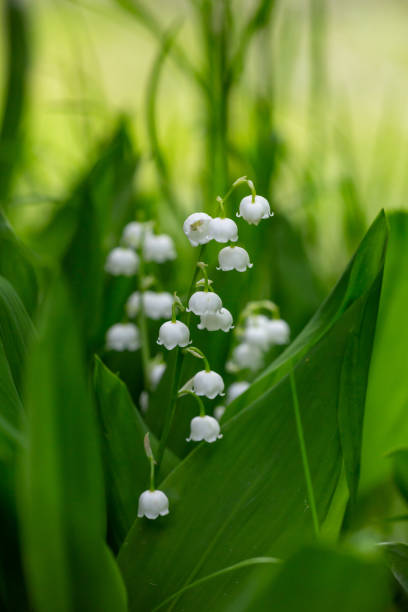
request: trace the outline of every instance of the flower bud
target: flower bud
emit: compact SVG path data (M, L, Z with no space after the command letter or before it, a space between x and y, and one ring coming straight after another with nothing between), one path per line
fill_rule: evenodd
M140 348L140 336L138 328L133 323L122 324L118 323L109 328L106 334L106 347L108 350L121 351L134 351Z
M252 201L252 195L248 195L241 200L239 209L239 213L237 213L237 217L241 217L247 221L250 224L258 225L261 219L265 219L273 215L270 210L269 202L263 197L258 195L255 196L255 202Z
M149 396L148 391L144 390L140 393L139 397L139 401L141 413L145 415L148 410L149 406Z
M240 247L235 246L233 247L228 246L221 249L218 255L219 265L218 270L226 271L235 270L242 272L246 271L248 268L252 268L253 264L250 263L249 256L246 250Z
M223 395L224 387L224 383L222 377L217 373L211 370L210 371L202 370L195 374L193 378L193 392L199 396L205 396L210 399L214 399L218 395Z
M105 265L105 271L115 276L119 275L130 276L136 274L139 263L139 257L132 249L117 247L112 250L108 255Z
M250 385L250 383L246 381L238 381L233 383L228 387L227 392L227 404L229 404L248 389Z
M169 514L169 501L165 493L159 490L149 491L151 490L146 490L139 496L138 511L138 517L140 518L144 516L149 519L156 519L159 515L162 516Z
M243 333L244 341L253 346L257 347L263 351L267 351L271 346L271 342L268 334L267 329L264 325L259 326L251 325L252 326L247 326Z
M152 319L169 318L171 317L174 298L169 292L161 292L145 291L143 300L145 315Z
M150 368L149 375L150 382L152 389L156 389L159 384L162 377L166 369L166 364L164 363L156 363Z
M209 233L211 238L220 243L225 243L230 241L235 243L238 239L238 229L236 223L232 219L216 217L212 219L209 223Z
M223 307L218 312L214 313L208 313L201 316L201 320L197 327L201 330L215 331L220 330L227 332L234 327L233 324L233 319L231 314L229 310Z
M125 306L126 313L129 318L135 318L139 312L140 308L140 296L141 296L140 292L136 291L129 296Z
M209 231L209 223L212 218L208 214L201 212L195 213L188 216L183 225L183 230L190 242L192 246L196 246L208 243L211 238Z
M164 346L169 350L173 350L176 346L185 347L191 343L189 328L183 323L179 321L167 321L161 325L159 332L159 336L157 343Z
M143 245L143 253L144 259L148 262L153 262L162 263L168 260L172 260L176 258L176 252L172 238L166 234L157 235L151 234L146 234Z
M144 232L145 234L150 231L147 225L139 222L134 221L127 224L124 229L122 235L122 241L126 246L134 248L140 248Z
M224 414L226 409L226 407L222 405L218 405L214 410L214 416L219 422L220 420Z
M198 291L190 296L187 312L192 312L197 315L201 316L209 313L213 314L219 311L222 307L222 299L215 293L202 291Z
M190 425L190 436L186 441L200 441L204 440L210 443L214 442L218 439L223 437L220 433L220 426L217 420L213 417L206 415L204 416L198 416L193 418Z
M235 347L232 353L232 360L227 364L229 372L235 369L248 369L255 371L261 368L263 364L262 352L259 348L244 342Z

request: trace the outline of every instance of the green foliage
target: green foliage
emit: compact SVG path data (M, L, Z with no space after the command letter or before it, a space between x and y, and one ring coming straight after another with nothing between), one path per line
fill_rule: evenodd
M272 609L277 612L325 612L329 611L338 612L383 612L390 602L387 573L385 565L380 559L366 558L345 552L313 546L302 549L287 562L273 581L265 570L263 580L256 580L247 591L245 605L238 601L234 602L233 606L227 607L228 612L254 612L261 610Z
M119 561L128 590L130 611L139 607L152 608L190 582L255 555L269 555L286 558L313 537L312 518L306 501L307 495L294 418L293 401L288 377L284 376L294 361L301 415L319 521L328 532L336 533L340 527L345 502L331 511L344 460L350 488L354 492L359 455L354 453L359 447L364 400L361 385L367 376L378 304L386 233L385 220L383 214L374 225L347 272L326 302L327 307L313 323L314 335L304 334L310 341L295 353L291 350L282 366L286 371L255 395L251 393L239 412L235 411L223 427L224 439L215 445L200 444L160 485L173 502L174 507L165 525L150 525L144 520L137 520L120 552ZM217 587L203 598L202 591L193 589L174 600L172 609L223 609L221 595L226 585L222 579L217 579ZM355 272L364 262L366 275L363 281ZM349 375L358 358L358 378ZM368 254L378 254L367 271ZM243 585L237 583L237 593Z
M380 305L378 326L367 394L367 401L362 460L362 487L366 490L385 480L390 473L392 463L386 454L400 446L405 446L408 439L408 422L406 416L408 401L408 389L406 383L406 372L408 337L406 321L408 298L408 283L405 271L408 264L408 214L402 211L389 214L390 235L385 264L383 288Z
M143 438L148 429L131 399L125 384L116 376L97 358L95 364L94 384L101 427L107 493L108 515L108 527L111 534L111 539L115 548L119 548L137 515L138 499L140 494L148 485L148 461L144 452ZM162 468L164 475L177 464L177 460L170 452L166 451ZM157 452L157 441L151 435L151 441L153 452Z
M88 386L78 325L68 293L62 282L58 281L52 286L41 316L38 339L34 341L28 362L25 398L28 414L27 434L28 444L22 458L21 502L20 509L25 567L30 592L37 611L110 610L126 610L126 595L113 558L104 541L105 531L105 515L102 471L96 421Z

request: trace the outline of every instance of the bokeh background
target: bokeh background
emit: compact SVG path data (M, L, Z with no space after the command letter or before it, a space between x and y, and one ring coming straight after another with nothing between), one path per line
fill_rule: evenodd
M28 240L45 223L51 211L86 166L99 141L112 129L119 113L127 114L141 159L137 182L140 192L166 199L160 192L147 122L152 102L149 92L154 64L166 35L173 36L173 46L162 66L154 97L156 130L174 197L183 213L203 204L210 208L212 195L224 188L226 166L230 179L244 173L262 180L278 211L283 211L305 240L308 255L325 286L335 279L366 227L381 207L404 207L407 182L406 68L408 57L406 38L407 4L401 0L373 1L276 0L271 2L242 1L201 3L177 0L140 3L129 0L41 1L27 4L29 66L26 87L23 157L10 195L9 215L18 232ZM211 102L173 50L182 47L184 56L205 79L210 74ZM226 87L223 60L242 52L230 86ZM254 29L245 39L246 26L259 5L266 7ZM208 132L213 123L224 124L226 145ZM228 148L228 159L220 159L222 145ZM211 156L217 168L208 166Z

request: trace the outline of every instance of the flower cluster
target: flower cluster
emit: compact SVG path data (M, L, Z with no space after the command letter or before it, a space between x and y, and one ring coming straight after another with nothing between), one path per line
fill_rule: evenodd
M200 318L196 328L213 332L220 331L227 333L234 329L233 317L218 293L214 291L213 282L208 276L208 263L198 260L192 291L185 303L174 293L152 291L143 274L144 262L162 263L175 257L174 244L168 235L154 235L151 224L132 222L125 227L122 237L122 244L109 254L105 268L111 274L132 276L138 272L140 279L138 289L129 296L125 308L127 322L115 324L107 333L107 347L112 350L136 350L143 345L145 337L131 320L141 317L154 320L167 319L159 327L157 344L168 350L181 349L183 353L202 360L204 367L200 369L180 388L181 365L175 371L174 388L179 389L175 395L169 398L169 418L163 430L158 450L158 464L162 458L175 409L175 403L184 396L193 396L199 407L199 414L191 419L188 441L213 443L222 438L219 420L229 403L248 389L250 383L245 380L233 382L226 391L225 405L219 405L213 410L214 416L206 414L203 399L212 400L225 396L223 376L212 369L204 352L193 344L190 335L190 321L192 314ZM183 231L193 247L201 246L199 259L203 258L206 243L214 241L223 245L218 254L218 270L244 272L253 267L247 250L238 244L238 226L234 220L226 216L225 203L234 189L246 183L252 193L241 200L236 216L255 226L272 215L268 201L256 194L254 184L244 176L235 181L225 196L217 198L218 207L217 216L213 217L203 212L197 212L188 216L183 225ZM272 345L287 343L290 329L265 302L247 307L240 317L234 333L238 341L226 366L227 371L235 372L245 369L253 371L262 367L264 354ZM169 502L165 493L154 488L154 460L147 434L145 449L151 466L150 489L140 494L138 516L152 519L169 514ZM140 399L142 412L148 409L148 391L157 388L166 366L159 358L149 361L147 386ZM181 312L187 313L183 322L177 315ZM272 317L259 311L267 311Z
M279 315L279 311L277 307L273 302L266 301L254 302L249 303L241 314L240 319L240 323L237 328L236 334L240 341L234 348L230 359L225 366L228 372L237 372L241 370L250 370L254 372L258 370L263 366L264 356L273 346L288 344L290 337L290 328L286 321L282 320ZM267 311L271 316L258 312L263 310Z
M147 385L150 390L154 390L158 385L166 367L162 360L161 353L151 360L146 346L142 347L142 339L139 327L129 320L148 318L154 320L165 319L171 316L174 298L170 293L163 291L154 291L148 288L156 281L153 277L144 277L144 262L162 263L176 259L176 251L172 238L165 234L154 234L151 223L134 221L127 224L123 230L121 240L121 246L116 247L108 254L105 264L105 271L114 276L136 276L139 289L130 295L125 306L124 321L113 325L106 331L106 348L110 351L135 351L143 347L147 355L146 372ZM147 411L149 400L148 390L143 390L139 399L142 412Z

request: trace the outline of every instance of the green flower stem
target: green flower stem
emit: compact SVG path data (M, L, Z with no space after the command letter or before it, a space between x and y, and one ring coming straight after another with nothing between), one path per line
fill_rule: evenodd
M181 373L184 357L184 353L177 347L175 350L177 351L176 362L173 381L171 391L171 399L166 412L162 433L160 439L157 455L157 465L159 470L162 461L175 412L177 401L177 394L180 384ZM187 301L193 292L195 287L196 280L199 269L197 265L195 265L192 279L187 296ZM199 262L203 257L206 245L201 245L197 261ZM191 316L191 312L188 311L185 322L188 328L190 326Z
M200 412L200 416L202 417L206 416L205 408L203 402L200 397L190 390L184 390L182 393L178 394L179 399L180 398L186 395L188 395L193 396L196 400L199 406Z
M150 353L148 332L144 306L144 293L145 289L144 284L144 269L143 248L142 246L140 253L138 281L138 287L140 294L140 307L138 317L138 321L141 339L141 349L142 365L144 385L146 390L150 390L151 385L150 382Z
M201 271L203 275L204 279L204 291L208 293L209 287L209 282L207 268L206 270L207 266L208 265L203 262L199 261L197 264L197 266Z
M177 351L176 362L172 386L171 393L171 399L166 413L158 450L157 455L157 465L159 470L162 461L175 412L178 397L177 394L180 384L181 372L184 359L184 353L177 346L176 351ZM197 276L199 269L197 264L194 267L193 277L187 295L187 301L194 290ZM206 245L201 245L200 251L199 251L197 263L200 262L204 253ZM186 318L186 324L189 328L191 319L191 312L188 312ZM172 316L172 321L175 321L176 307L173 303Z
M315 535L317 539L320 531L314 492L308 460L304 435L300 412L299 402L297 393L294 369L293 364L290 371L290 380L296 424L304 472L309 503L311 511Z
M183 352L177 347L176 349L177 353L176 358L176 362L174 375L171 392L171 399L166 413L162 432L157 453L157 464L159 470L160 468L167 442L175 412L177 400L177 393L179 386L181 376L181 372L184 356Z
M171 317L172 323L176 323L177 305L176 300L174 300L172 306L172 319Z
M203 359L205 367L205 369L208 373L211 369L207 358L203 351L202 351L198 348L194 346L191 346L184 350L185 353L188 353L196 357Z
M247 184L251 191L252 196L252 200L254 203L256 194L255 188L253 182L244 176L237 179L231 186L224 197L217 196L217 201L224 212L225 217L224 205L227 200L235 189L237 187L243 184Z

